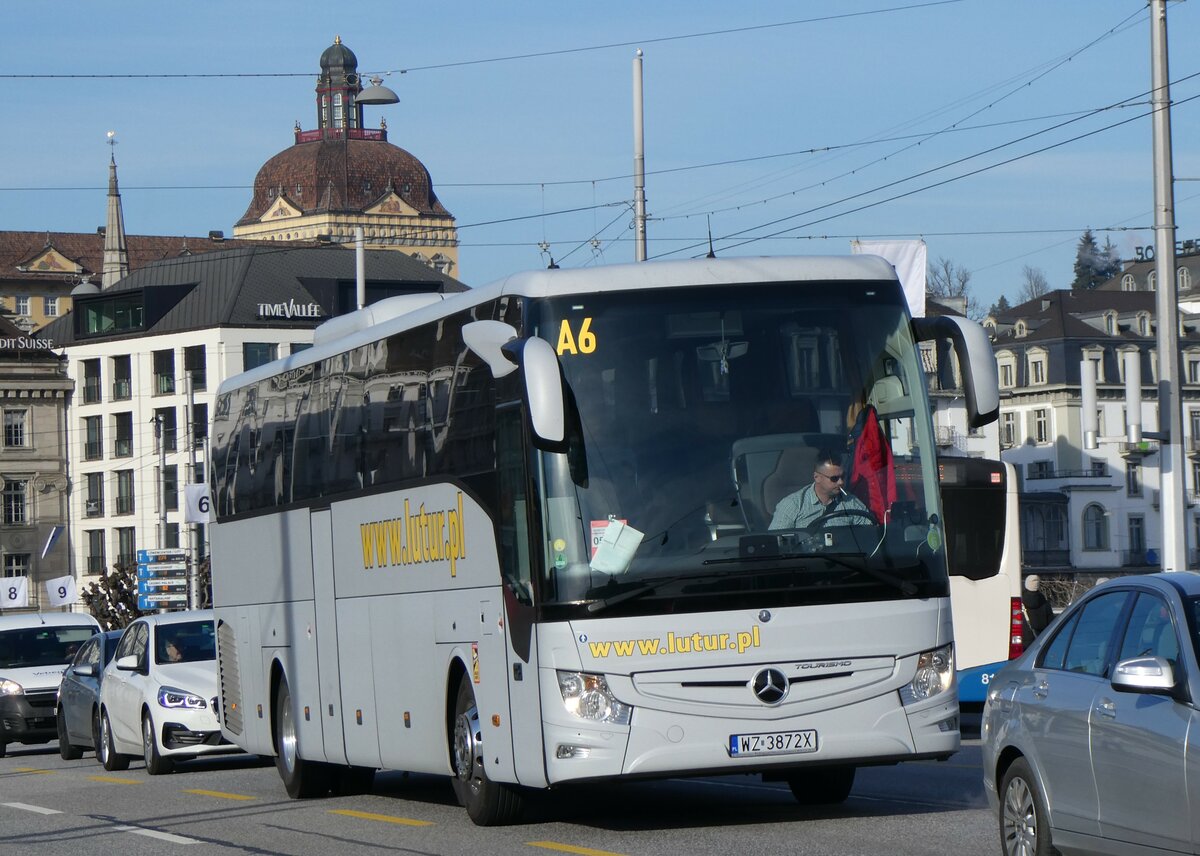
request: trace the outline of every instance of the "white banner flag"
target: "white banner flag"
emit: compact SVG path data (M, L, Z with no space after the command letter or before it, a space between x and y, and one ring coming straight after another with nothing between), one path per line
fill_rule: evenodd
M924 317L927 268L927 248L924 240L884 241L862 241L854 240L852 244L852 252L858 254L868 254L880 256L892 264L896 270L900 282L913 317Z
M186 507L185 512L185 522L207 524L212 521L212 508L208 485L202 484L188 484L184 486Z
M45 581L47 596L47 604L51 606L67 606L77 602L77 589L75 579L69 575Z
M7 577L0 580L0 609L23 608L28 606L28 578L23 576Z

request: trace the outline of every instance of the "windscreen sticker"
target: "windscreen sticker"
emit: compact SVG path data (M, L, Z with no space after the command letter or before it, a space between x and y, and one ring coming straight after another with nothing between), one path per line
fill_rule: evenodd
M664 639L660 637L593 641L585 634L579 635L579 643L586 645L593 658L601 659L614 655L618 657L683 654L704 652L729 651L744 654L747 650L760 647L761 643L759 626L755 625L749 630L732 633L706 633L677 634L669 631Z
M556 348L557 354L560 356L566 353L573 354L590 354L595 351L597 344L596 336L591 330L592 317L584 317L580 323L577 332L572 330L570 319L565 319L561 322L559 336Z
M443 510L427 511L423 502L415 511L410 509L410 500L404 499L404 516L360 524L364 569L392 566L408 566L423 563L448 561L451 578L456 576L457 561L466 557L462 491L457 494L457 506Z

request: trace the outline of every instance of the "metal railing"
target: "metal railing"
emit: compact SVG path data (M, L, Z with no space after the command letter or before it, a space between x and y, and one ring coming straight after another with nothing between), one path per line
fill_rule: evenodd
M1061 478L1108 479L1111 475L1105 466L1103 469L1072 470L1051 470L1031 471L1027 473L1026 480Z
M1023 547L1022 554L1023 565L1034 567L1071 567L1070 549L1057 549L1033 550Z

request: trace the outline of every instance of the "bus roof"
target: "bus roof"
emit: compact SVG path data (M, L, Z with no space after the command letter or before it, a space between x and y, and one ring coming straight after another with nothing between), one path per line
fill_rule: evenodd
M843 256L806 256L750 257L646 262L571 269L544 269L517 273L477 288L414 304L410 295L389 298L361 309L363 324L356 324L347 314L325 322L347 328L347 334L316 343L313 347L229 378L220 384L218 395L297 368L303 367L422 324L509 294L537 298L557 295L744 283L858 281L897 282L894 266L879 256L865 255Z

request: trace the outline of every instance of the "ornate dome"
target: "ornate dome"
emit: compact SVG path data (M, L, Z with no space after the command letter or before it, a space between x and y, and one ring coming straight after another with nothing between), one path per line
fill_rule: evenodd
M341 43L340 36L336 36L333 44L324 51L320 58L320 66L323 71L339 67L348 71L355 71L357 67L357 59L355 54L347 47Z
M326 139L299 143L271 157L258 171L250 204L238 226L257 222L281 195L304 214L363 211L393 192L421 215L446 217L450 216L435 195L429 172L414 155L392 144L381 140Z

